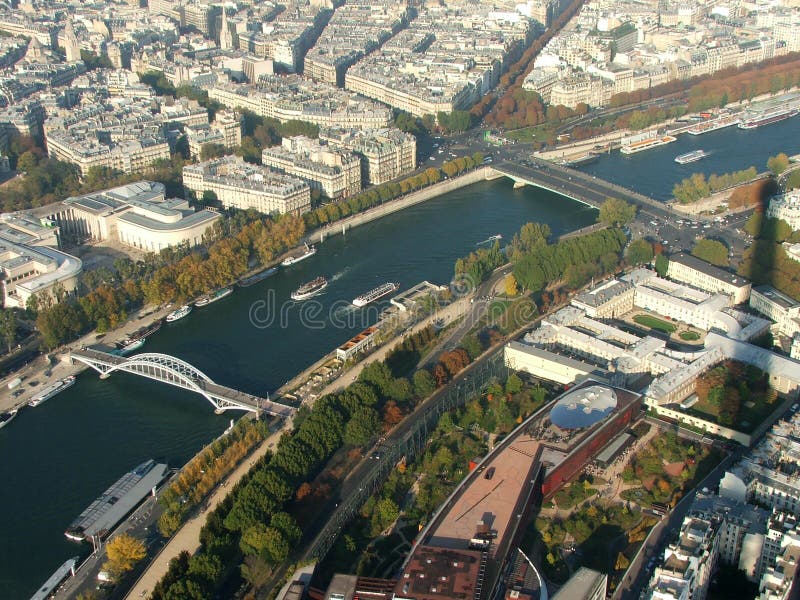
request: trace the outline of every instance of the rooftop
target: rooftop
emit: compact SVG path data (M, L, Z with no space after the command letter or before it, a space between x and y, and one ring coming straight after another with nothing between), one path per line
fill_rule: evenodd
M669 261L677 263L703 273L709 276L740 288L748 286L750 282L744 278L736 274L711 264L686 253L680 253L669 256Z

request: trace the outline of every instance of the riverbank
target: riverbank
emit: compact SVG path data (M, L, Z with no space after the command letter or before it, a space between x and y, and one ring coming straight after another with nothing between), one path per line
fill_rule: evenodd
M309 243L321 242L332 235L345 234L347 230L370 222L412 206L473 184L489 179L491 168L486 166L481 166L469 172L440 182L367 210L317 229L307 235L305 242Z
M44 388L59 380L71 375L77 375L89 368L82 363L70 361L69 355L71 351L88 345L100 343L112 346L142 327L147 327L166 317L174 308L167 305L155 307L148 306L139 310L136 317L128 320L121 326L104 334L99 334L95 331L89 332L80 338L58 349L52 353L44 354L19 370L0 381L0 412L26 406L29 400ZM12 390L8 390L8 383L17 378L22 378L22 383L16 389L23 389L24 393L15 398Z
M677 119L669 119L644 129L635 131L631 130L619 130L598 136L559 145L550 150L535 152L535 156L544 160L555 161L574 160L585 156L597 146L619 143L623 137L635 134L653 133L675 123ZM800 87L794 87L778 95L769 93L747 100L726 104L725 109L738 109L768 100L778 100L785 96L798 93ZM684 116L689 116L695 113L688 113Z
M145 306L139 312L140 317L129 320L118 328L108 332L99 340L97 331L92 331L64 347L57 349L52 363L44 354L21 369L0 380L0 412L24 407L36 393L59 380L70 375L76 375L88 368L81 363L70 363L68 357L71 350L98 343L112 344L123 339L138 329L152 324L169 314L171 308ZM432 185L426 188L315 230L306 237L306 242L311 243L315 240L321 242L326 238L392 214L417 204L487 179L488 167L482 166L464 174ZM279 394L289 391L295 383L330 360L330 355L326 355L294 377L278 390ZM281 260L293 252L289 251L278 257L272 262L245 275L250 276L280 264ZM23 378L21 386L15 389L23 389L24 393L15 398L12 390L8 390L8 383L17 378Z

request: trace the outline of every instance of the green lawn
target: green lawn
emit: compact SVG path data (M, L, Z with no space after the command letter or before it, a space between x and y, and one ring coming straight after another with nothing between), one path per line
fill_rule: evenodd
M554 135L555 125L545 123L532 127L527 127L515 130L507 131L503 134L504 137L521 142L531 142L535 141L544 142Z
M693 331L684 331L679 334L680 338L685 341L695 341L699 339L700 335Z
M676 330L676 326L668 322L650 315L637 315L633 318L634 322L654 330L661 331L668 334L672 334Z

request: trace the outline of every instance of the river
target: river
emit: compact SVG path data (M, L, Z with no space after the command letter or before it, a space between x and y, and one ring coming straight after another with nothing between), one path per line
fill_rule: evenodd
M800 118L795 117L778 123L750 130L742 130L734 126L697 136L681 134L676 142L628 156L617 152L599 157L599 161L580 168L585 172L664 201L671 199L673 186L694 173L719 174L755 167L759 173L766 171L766 162L769 157L784 152L790 156L800 153L798 138L800 131ZM699 161L682 165L674 162L675 156L698 149L704 150L712 154Z
M187 318L164 326L141 351L166 353L184 359L219 383L264 396L361 329L376 317L375 311L357 311L346 306L352 298L382 282L397 281L404 289L425 279L437 283L448 283L456 259L475 249L476 243L500 232L507 240L527 221L547 222L557 235L595 222L595 210L548 192L528 187L515 191L508 180L479 183L418 205L326 240L315 256L207 307L195 309ZM0 588L4 599L28 598L63 561L89 549L66 540L62 532L87 505L125 472L150 457L164 460L178 468L242 413L232 412L219 417L201 396L131 375L117 373L101 381L93 371L85 371L74 386L35 409L24 408L15 421L0 431L0 540ZM331 283L319 300L320 314L305 314L286 301L294 288L318 275L326 275Z

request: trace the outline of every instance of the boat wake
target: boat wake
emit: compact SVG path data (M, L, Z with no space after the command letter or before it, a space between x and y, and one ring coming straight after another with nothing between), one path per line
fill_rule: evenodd
M475 246L480 246L494 242L494 241L502 239L502 235L501 234L497 234L492 236L491 236L485 240L476 243Z
M346 267L346 268L339 272L333 275L330 279L331 282L336 281L340 279L349 272L351 268L350 267Z

